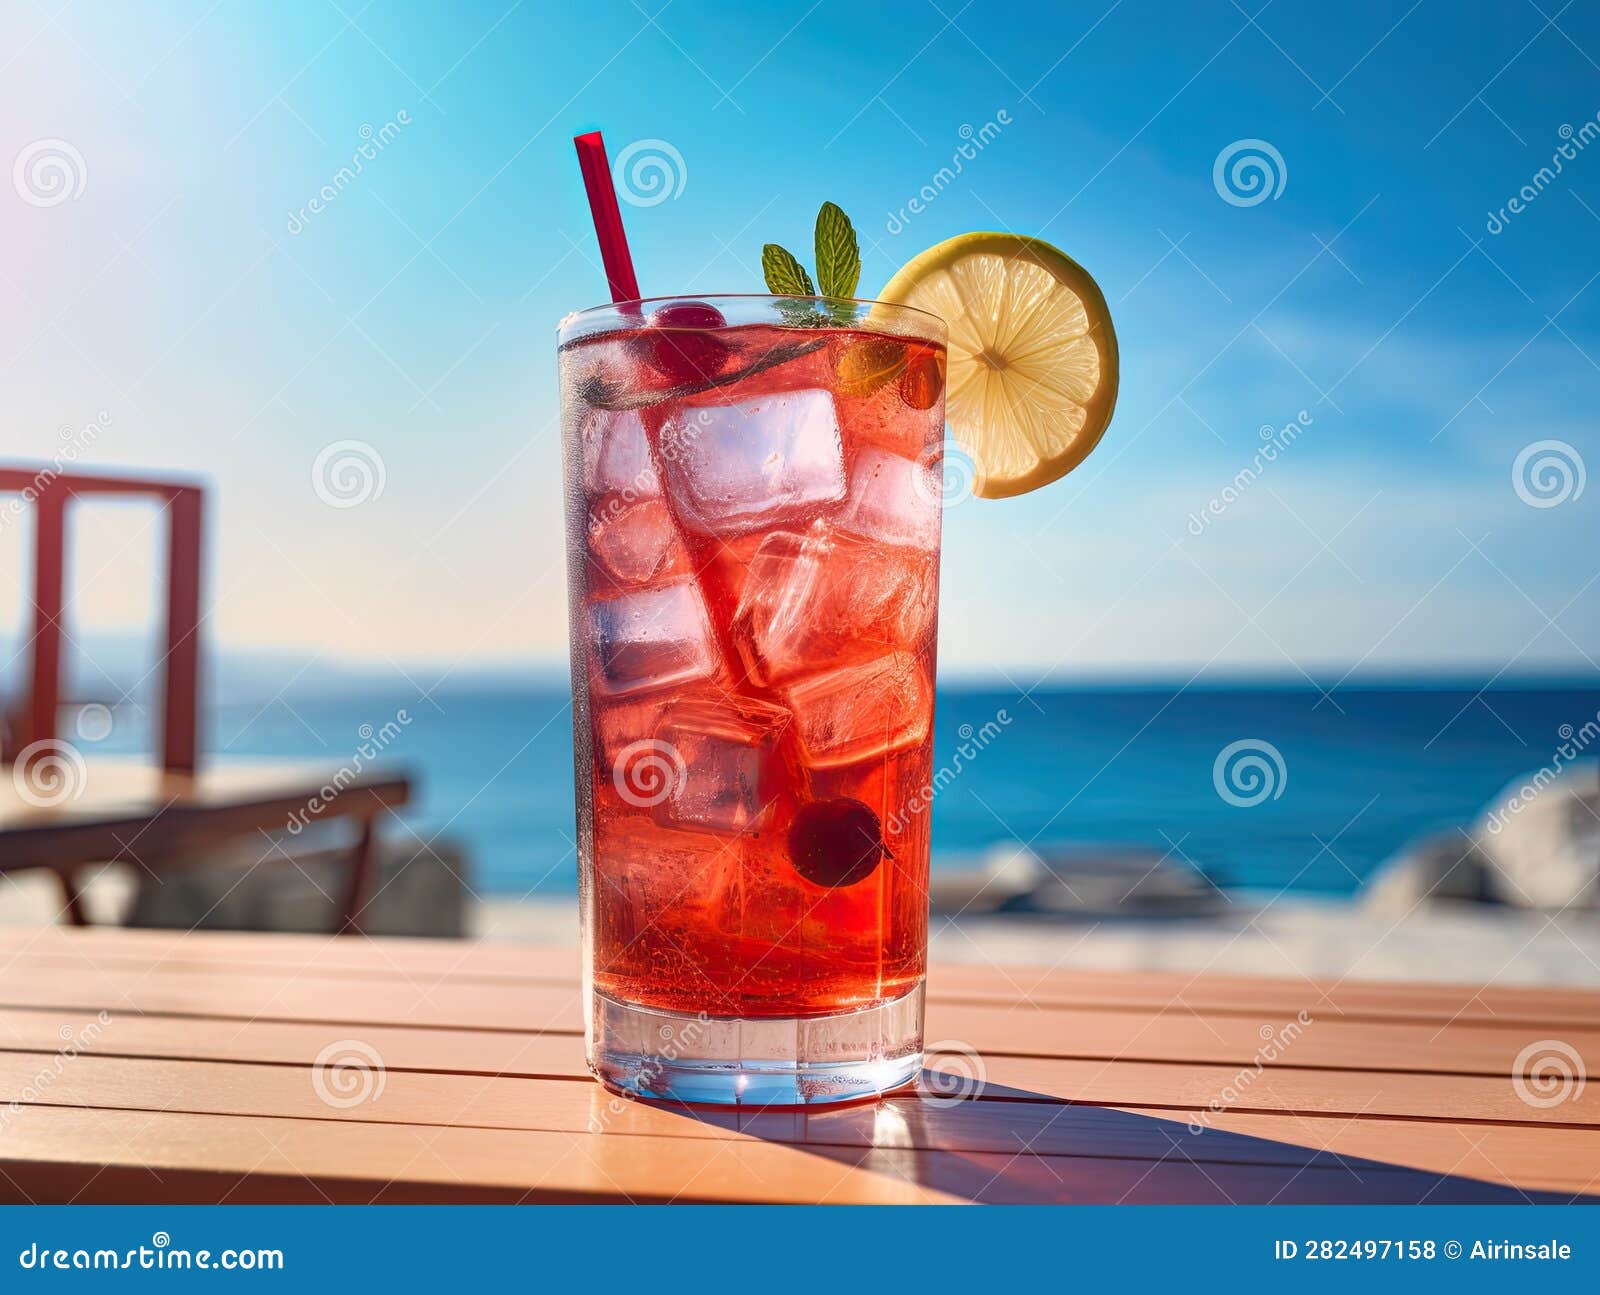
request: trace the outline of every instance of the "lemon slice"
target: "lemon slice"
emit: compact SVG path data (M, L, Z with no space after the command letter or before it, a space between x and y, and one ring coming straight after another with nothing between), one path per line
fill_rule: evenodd
M1054 246L1040 240L1007 233L979 232L952 238L918 255L894 276L879 299L910 306L941 316L949 326L946 417L954 437L975 460L975 493L988 499L1028 493L1067 474L1095 447L1110 420L1118 386L1118 351L1109 311L1100 289L1088 272Z

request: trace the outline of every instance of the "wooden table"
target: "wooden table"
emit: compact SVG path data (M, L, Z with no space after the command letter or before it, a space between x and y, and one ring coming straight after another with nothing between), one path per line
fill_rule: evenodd
M0 1197L40 1201L225 1201L1432 1202L1600 1199L1600 1082L1545 1091L1511 1075L1536 1070L1538 1049L1600 1071L1600 994L1568 991L940 967L932 974L929 1039L956 1041L934 1067L983 1072L977 1096L950 1102L916 1092L819 1113L687 1111L612 1098L585 1074L575 954L440 942L57 928L0 933L0 1104L0 1153Z
M383 814L409 803L411 783L402 772L365 770L359 773L316 765L246 762L215 764L194 773L176 773L146 761L111 758L76 764L64 760L50 781L35 789L11 767L0 766L0 873L31 868L48 868L61 878L67 916L79 926L88 922L77 882L78 871L86 865L121 862L155 876L174 867L203 866L211 847L242 838L259 844L263 833L282 833L290 823L354 822L357 832L333 930L357 932L377 866L376 825ZM262 850L269 863L290 862L287 852Z

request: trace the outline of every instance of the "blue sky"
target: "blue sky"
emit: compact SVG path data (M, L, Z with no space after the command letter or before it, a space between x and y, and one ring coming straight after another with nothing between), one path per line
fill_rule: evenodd
M1569 462L1600 466L1600 141L1578 148L1600 109L1600 12L1577 4L1111 3L1040 7L905 3L760 6L594 0L593 4L165 3L16 0L0 33L0 146L12 161L43 140L70 144L79 192L47 206L0 188L0 409L7 457L50 458L69 430L107 414L88 460L197 474L211 482L212 643L401 664L560 663L565 638L554 354L555 321L605 295L569 139L599 126L615 155L634 140L665 140L683 160L682 193L655 206L623 208L645 292L756 291L762 242L804 246L819 201L839 202L864 234L864 292L925 246L968 229L1009 228L1055 241L1098 277L1122 343L1122 399L1102 446L1071 478L1019 501L961 503L947 511L941 667L952 675L1333 674L1349 670L1586 671L1600 650L1594 515L1600 484L1551 507L1531 507L1513 486L1519 452L1552 439ZM77 531L75 623L86 632L139 626L154 614L147 515L97 506ZM383 493L353 508L329 507L311 485L318 452L346 438L371 443L383 460ZM1281 193L1251 206L1225 200L1212 180L1217 157L1241 140L1266 140L1281 159ZM1008 119L979 155L896 233L888 220L951 159L965 128ZM1280 427L1304 413L1304 433L1196 535L1189 526ZM0 526L0 627L18 614L23 532ZM323 212L292 219L385 122L389 138ZM1485 225L1555 154L1569 126L1573 157L1497 234Z

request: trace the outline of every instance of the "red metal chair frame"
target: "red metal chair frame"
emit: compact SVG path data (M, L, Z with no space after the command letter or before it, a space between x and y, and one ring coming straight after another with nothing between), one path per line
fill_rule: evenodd
M166 569L166 633L163 666L160 754L164 768L172 772L194 773L198 757L199 642L203 490L196 484L170 480L63 473L48 465L34 469L0 465L0 493L21 493L35 505L35 547L32 599L31 676L27 705L14 715L14 740L0 757L10 758L29 744L54 738L61 695L61 649L68 503L77 497L110 495L153 498L164 503L168 514Z

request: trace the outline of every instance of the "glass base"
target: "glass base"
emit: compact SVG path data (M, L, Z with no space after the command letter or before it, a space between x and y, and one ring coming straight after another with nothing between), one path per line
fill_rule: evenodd
M588 1066L608 1088L633 1096L691 1103L761 1107L835 1103L874 1097L912 1081L922 1069L923 989L921 984L892 1002L843 1014L804 1018L727 1018L670 1013L618 1002L598 993L592 994L588 1052Z

